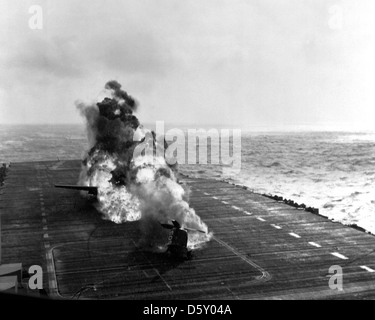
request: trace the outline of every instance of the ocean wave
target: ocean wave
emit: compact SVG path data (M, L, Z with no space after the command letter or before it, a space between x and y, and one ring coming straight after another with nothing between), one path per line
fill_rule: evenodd
M279 162L278 161L274 161L276 162L272 162L271 164L262 164L263 167L269 168L274 167L279 167L283 165Z

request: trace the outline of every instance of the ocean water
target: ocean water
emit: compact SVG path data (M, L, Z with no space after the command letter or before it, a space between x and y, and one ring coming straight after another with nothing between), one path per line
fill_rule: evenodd
M375 234L375 133L363 132L356 133L350 132L296 132L292 133L242 133L241 172L229 178L232 182L247 186L255 192L281 196L319 209L319 213L333 220L346 224L355 224ZM189 165L182 169L192 176L199 176L214 177L219 179L226 178L221 167L212 165Z
M84 154L84 150L88 148L87 140L84 125L0 125L0 162L5 163L31 161L58 160L59 159L78 159L82 158Z
M224 176L222 166L209 164L179 164L180 171L191 176L230 180L236 183L245 185L255 192L281 196L319 209L320 213L333 220L346 224L356 224L375 234L375 149L375 133L365 132L318 132L266 133L242 132L241 157L241 169L239 173L230 177ZM50 125L4 126L0 127L0 162L6 163L13 162L47 160L81 159L88 146L84 125Z

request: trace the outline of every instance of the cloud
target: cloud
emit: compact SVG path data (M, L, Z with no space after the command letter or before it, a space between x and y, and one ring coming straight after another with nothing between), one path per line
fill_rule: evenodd
M114 34L103 36L95 37L95 40L88 41L85 45L84 51L86 52L86 56L92 66L95 65L103 68L107 68L113 70L120 70L127 74L151 76L155 75L160 76L166 72L173 62L173 58L167 48L157 41L157 39L150 34L137 32L136 34L126 33Z
M85 67L82 61L81 53L76 50L76 45L74 39L70 38L58 37L51 38L43 37L30 37L17 42L8 51L7 57L3 62L6 66L5 70L16 76L23 74L36 74L42 77L74 78L82 76L85 72Z
M360 5L351 0L335 1L309 0L305 1L293 0L287 2L275 0L208 0L202 1L188 0L179 2L167 0L87 1L39 1L44 10L45 28L35 32L28 28L28 6L35 3L30 0L19 1L2 0L0 8L0 68L1 106L6 117L15 113L5 102L10 101L20 106L17 112L28 115L27 119L34 121L32 110L41 110L44 105L55 111L53 119L79 121L72 104L75 100L95 97L106 80L118 79L127 91L138 98L141 105L139 111L142 121L166 120L171 121L223 123L227 122L244 126L286 122L297 123L304 121L315 123L331 118L351 121L354 113L358 119L373 110L374 94L371 85L374 81L375 70L373 41L375 37L373 17L375 6L364 0ZM330 5L342 6L344 14L343 29L329 29Z
M143 22L141 16L138 20L132 9L123 2L111 1L105 4L96 1L81 3L66 1L54 4L46 2L40 6L44 9L44 30L29 30L27 23L30 16L26 14L28 6L25 2L24 6L9 4L9 9L18 23L14 22L14 28L10 29L0 37L0 42L5 49L0 56L0 64L3 74L0 79L4 85L11 79L35 83L35 79L48 79L61 78L72 79L92 75L98 72L109 71L123 72L128 75L144 75L151 76L164 74L173 63L173 58L168 48L154 30L152 25Z

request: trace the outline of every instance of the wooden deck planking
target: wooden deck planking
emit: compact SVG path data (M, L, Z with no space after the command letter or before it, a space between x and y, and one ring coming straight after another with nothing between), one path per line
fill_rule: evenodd
M214 234L214 238L202 249L195 252L192 260L180 263L166 261L163 255L138 250L135 244L139 236L137 222L117 225L103 219L87 200L81 197L77 191L52 188L54 183L75 184L81 166L79 161L48 161L12 164L4 186L1 190L0 205L2 224L3 263L21 262L25 265L40 264L47 274L45 282L47 289L56 279L56 290L49 289L54 297L70 298L81 289L80 298L173 299L322 299L375 298L375 274L359 267L364 265L375 269L374 236L284 204L251 192L242 187L216 180L181 177L191 188L190 204ZM333 265L342 265L344 273L344 290L340 292L330 289L328 285L328 268ZM346 256L346 261L334 255L334 251ZM53 257L53 266L48 259L48 254ZM310 242L317 243L320 247L312 246Z

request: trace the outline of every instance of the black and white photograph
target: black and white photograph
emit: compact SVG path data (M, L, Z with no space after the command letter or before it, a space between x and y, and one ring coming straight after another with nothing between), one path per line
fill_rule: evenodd
M137 316L187 317L195 315L240 316L238 306L252 306L250 300L373 300L375 296L375 64L375 2L370 0L83 0L0 0L0 299L16 299L47 302L58 300L121 300L129 311L133 302Z

